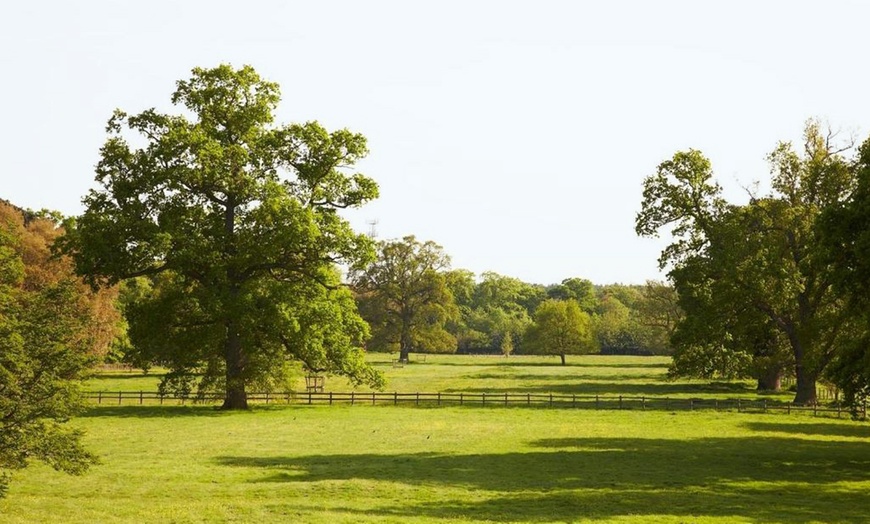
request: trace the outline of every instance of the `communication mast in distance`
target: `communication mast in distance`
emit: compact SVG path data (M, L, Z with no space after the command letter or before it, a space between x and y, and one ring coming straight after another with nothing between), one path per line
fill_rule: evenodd
M374 220L369 220L367 223L369 226L368 236L373 239L377 238L378 234L377 230L377 226L379 222L377 219L372 219Z

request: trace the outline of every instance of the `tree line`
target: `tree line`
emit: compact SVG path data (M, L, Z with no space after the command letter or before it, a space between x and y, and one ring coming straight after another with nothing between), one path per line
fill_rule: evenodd
M372 337L365 346L372 351L397 351L401 360L408 360L410 352L425 352L559 355L564 365L566 355L599 352L614 354L670 354L669 336L681 314L673 288L663 283L650 281L643 285L614 284L602 286L581 278L568 278L557 284L545 285L529 283L493 272L485 272L477 278L468 270L450 268L450 259L441 246L432 241L420 241L413 236L379 242L375 262L350 272L349 283L356 297L359 310L372 329Z

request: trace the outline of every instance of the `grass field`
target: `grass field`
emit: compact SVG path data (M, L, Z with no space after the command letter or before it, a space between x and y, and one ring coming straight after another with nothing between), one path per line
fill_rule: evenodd
M1 522L430 522L717 522L865 522L870 520L870 426L853 422L797 416L722 413L604 412L518 409L370 407L298 407L260 408L248 413L222 413L210 407L123 407L95 408L75 423L87 430L87 446L99 452L103 463L82 477L69 477L39 465L15 476L8 498L0 502Z
M209 406L96 406L72 423L86 431L86 445L100 455L102 463L82 477L69 477L38 464L14 476L8 497L0 501L0 522L122 522L477 523L481 522L758 523L835 523L870 522L870 423L808 416L704 411L599 411L534 408L347 406L259 406L248 412L226 413ZM393 368L388 356L375 356L374 363L387 373L391 390L551 392L586 394L755 396L750 382L665 381L666 358L574 357L565 368L546 358L433 356L404 368ZM113 371L93 379L90 389L154 390L157 377ZM327 389L344 390L347 384L328 378Z
M387 376L387 391L410 392L441 392L542 393L592 395L615 395L684 398L698 396L728 398L756 398L758 395L751 381L668 380L666 376L669 357L637 357L592 355L569 356L567 366L561 366L557 357L516 356L508 358L487 356L438 355L413 356L416 360L410 365L398 368L392 365L391 354L370 354L370 361ZM99 374L86 385L90 391L156 391L160 376L159 371L146 376L137 371L107 372ZM371 391L364 387L354 388L338 376L326 379L326 391ZM773 400L789 400L794 396L791 392L764 395ZM304 379L300 377L295 389L305 391Z

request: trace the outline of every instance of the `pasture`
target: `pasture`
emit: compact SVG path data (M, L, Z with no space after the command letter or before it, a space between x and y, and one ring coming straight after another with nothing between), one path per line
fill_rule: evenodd
M15 475L8 497L0 502L0 522L335 522L452 523L479 522L764 523L866 522L870 517L870 424L802 415L721 412L613 411L463 407L419 408L407 406L258 406L249 412L221 412L210 406L94 406L73 424L86 431L85 445L99 453L102 462L83 477L68 477L39 464ZM726 385L661 381L667 360L617 357L574 357L565 368L538 359L430 356L426 361L395 369L386 358L381 364L395 390L535 390L682 395L703 394L754 395L745 382ZM154 377L123 378L111 375L97 380L140 383ZM330 379L326 386L344 390L343 385Z
M425 392L464 393L485 392L489 393L609 395L685 398L698 396L724 398L759 398L752 381L668 380L666 375L670 357L643 357L591 355L569 356L567 366L561 366L557 357L535 356L514 356L510 357L453 355L412 355L412 364L400 368L393 365L394 355L374 353L369 355L370 362L385 374L387 381L386 391L404 393ZM88 391L155 391L159 382L160 369L146 376L139 371L114 371L99 373L87 385ZM348 391L371 392L367 387L353 387L340 377L327 377L324 391L344 392ZM793 397L793 393L784 392L775 394L765 394L764 398L785 401ZM304 375L300 371L294 386L296 391L305 391Z

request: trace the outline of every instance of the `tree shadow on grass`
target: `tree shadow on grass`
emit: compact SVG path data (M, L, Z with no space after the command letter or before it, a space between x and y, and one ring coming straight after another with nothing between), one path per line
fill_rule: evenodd
M566 365L562 366L558 356L554 356L552 361L548 362L533 362L519 361L511 358L495 357L491 357L492 361L472 360L465 362L446 362L436 361L426 362L412 361L410 365L434 366L479 367L496 367L507 366L519 368L526 367L542 367L563 369L578 368L614 368L637 369L659 369L666 371L669 365L662 363L596 363L572 362L569 355Z
M454 393L464 392L515 393L545 394L547 393L588 396L593 395L661 396L678 395L692 395L701 396L722 393L755 393L755 389L748 385L740 383L716 382L703 384L662 381L647 383L628 383L608 379L593 382L563 383L528 386L519 386L504 388L487 388L484 384L460 388L448 388L443 391Z
M129 405L105 406L95 406L87 409L78 417L89 418L107 417L136 418L175 418L198 417L214 417L244 414L253 414L276 409L286 409L286 406L256 406L246 411L229 411L220 409L217 404L202 404L198 405ZM176 400L169 400L166 402L176 402Z
M645 380L660 381L666 378L661 374L654 374L650 373L638 374L623 374L605 375L590 373L580 373L572 372L560 374L553 374L515 373L506 372L502 373L482 373L463 375L463 379L474 380L508 380L551 381L557 382L574 381L582 381L586 380L597 381L616 381Z
M861 438L870 440L870 426L854 424L814 423L803 424L795 423L757 422L749 422L744 424L745 427L753 431L764 432L775 432L779 433L830 436ZM867 519L870 520L870 514Z
M111 379L113 380L118 379L122 380L127 379L158 378L159 379L165 374L161 373L144 373L139 370L124 372L99 372L92 375L87 380L102 380Z
M366 513L394 517L458 518L516 522L571 521L581 518L602 519L633 515L672 515L690 519L701 516L731 517L768 522L855 522L867 520L870 494L866 488L845 488L839 483L851 481L870 482L870 444L862 442L825 442L790 438L746 437L684 440L604 438L541 439L530 444L541 450L522 453L454 455L437 453L333 455L290 457L223 456L217 459L220 465L264 469L260 482L300 482L374 480L417 486L442 486L474 491L482 497L415 503L412 499L396 505L384 505L377 499Z

